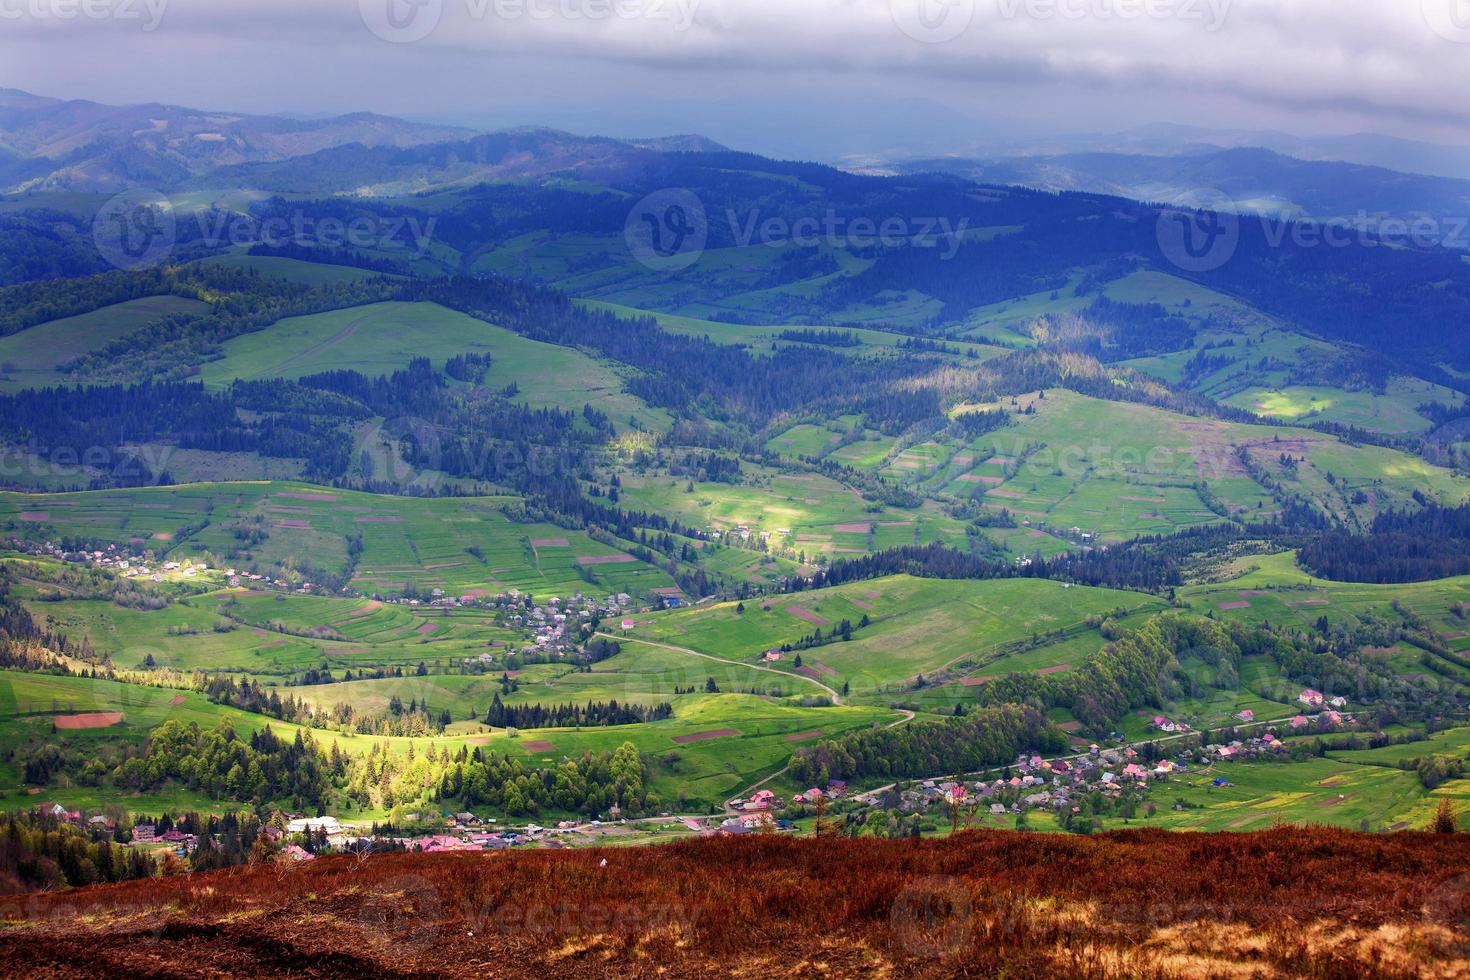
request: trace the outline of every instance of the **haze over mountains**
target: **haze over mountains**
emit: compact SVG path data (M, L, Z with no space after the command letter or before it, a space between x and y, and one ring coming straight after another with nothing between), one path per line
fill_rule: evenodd
M81 100L61 101L7 88L0 91L0 184L8 190L116 190L139 183L171 187L214 169L251 162L279 161L349 144L367 147L409 147L467 137L470 131L441 126L422 125L366 112L314 121L216 112L159 104L112 106Z
M496 181L555 177L602 181L668 169L668 154L723 151L725 147L707 137L689 134L628 139L575 135L534 126L488 133L367 113L310 119L229 113L158 104L112 106L90 101L64 101L9 89L0 91L0 192L107 192L140 186L164 192L242 188L266 192L382 197ZM849 170L881 174L949 173L982 183L1106 194L1146 201L1374 226L1387 216L1435 221L1433 240L1464 246L1455 218L1470 211L1470 182L1454 174L1470 174L1470 150L1369 135L1312 138L1265 132L1217 131L1159 124L1110 135L1062 136L1030 144L1001 144L992 152L884 158L880 155L845 159Z
M870 169L890 173L946 172L987 184L1019 185L1052 191L1083 191L1190 207L1211 208L1327 222L1363 222L1372 227L1386 217L1427 218L1438 227L1432 238L1462 248L1468 244L1460 218L1470 212L1470 181L1405 173L1354 163L1302 160L1261 148L1200 149L1171 155L1113 152L1094 152L973 159L954 157L919 159Z
M935 150L932 141L916 143L906 152L891 151L866 159L871 164L883 158L898 161L949 156L986 159L1104 153L1153 156L1189 156L1230 149L1257 148L1308 161L1345 162L1422 175L1470 179L1470 146L1426 142L1367 132L1325 136L1295 134L1270 130L1210 128L1169 123L1157 123L1112 131L1056 132L1028 139L971 139Z

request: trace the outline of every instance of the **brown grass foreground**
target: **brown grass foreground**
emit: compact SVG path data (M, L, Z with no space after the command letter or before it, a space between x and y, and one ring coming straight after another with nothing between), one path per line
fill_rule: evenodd
M342 857L0 900L0 976L378 976L515 977L855 975L1055 977L1470 976L1470 835L1388 834L1285 828L1261 834L1176 834L1140 830L1091 838L975 831L946 841L804 840L761 836L632 849Z

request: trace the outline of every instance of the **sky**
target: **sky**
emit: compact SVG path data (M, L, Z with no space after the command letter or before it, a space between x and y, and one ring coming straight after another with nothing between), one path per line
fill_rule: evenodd
M319 114L364 110L483 128L534 124L620 137L695 131L746 150L817 159L866 154L971 152L1073 132L1106 132L1161 122L1221 129L1273 130L1306 135L1372 132L1439 143L1470 144L1470 0L0 0L0 85L47 95L115 103L155 101L241 112Z

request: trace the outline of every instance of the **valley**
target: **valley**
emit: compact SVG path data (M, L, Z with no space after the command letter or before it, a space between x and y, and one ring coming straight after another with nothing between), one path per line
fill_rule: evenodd
M330 879L331 918L347 905L334 869L459 855L470 870L508 850L595 895L601 871L778 852L787 863L849 844L881 863L900 842L977 854L1008 838L1040 860L1093 861L1089 847L1215 851L1238 839L1247 864L1288 837L1452 862L1470 797L1470 347L1470 262L1447 246L1313 248L1241 213L1232 258L1207 269L1169 247L1170 208L1106 193L978 182L951 167L886 174L757 156L702 139L627 141L533 129L488 133L372 119L229 120L231 155L137 136L134 158L156 162L157 196L142 211L173 229L158 261L131 266L73 234L124 181L112 156L75 150L64 167L40 150L64 108L11 96L0 125L27 163L1 170L0 240L30 243L0 274L0 822L22 857L0 861L0 887L18 893L96 884L166 902L177 871ZM168 926L253 920L268 902L178 899ZM808 900L772 873L759 892L784 917ZM198 114L157 106L159 124L201 133ZM308 924L297 895L270 920ZM0 960L22 928L0 913ZM1152 970L1150 955L1112 951L1113 963ZM1238 962L1209 942L1211 967Z

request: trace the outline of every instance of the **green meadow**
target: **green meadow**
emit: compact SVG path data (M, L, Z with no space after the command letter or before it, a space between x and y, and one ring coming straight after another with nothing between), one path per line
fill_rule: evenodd
M1203 771L1178 774L1153 785L1149 798L1157 810L1147 817L1142 806L1131 821L1115 816L1101 819L1104 829L1151 827L1174 830L1249 832L1286 824L1324 824L1355 829L1365 824L1370 831L1420 829L1428 826L1439 796L1450 796L1462 811L1470 801L1470 781L1456 781L1430 793L1423 789L1414 773L1336 758L1299 761L1239 762L1218 763ZM1054 829L1054 817L1047 815L1032 823L1038 829ZM1214 786L1214 780L1225 778L1230 785Z
M767 533L768 546L813 558L821 554L832 558L909 544L942 541L964 548L966 527L931 501L910 510L872 503L856 489L818 473L784 472L743 462L744 481L740 484L698 482L690 492L688 478L631 472L620 474L620 500L626 506L673 516L689 526L735 536L742 527L754 535L748 543L759 546L759 533ZM742 549L736 562L759 562L761 554Z
M1243 447L1254 465L1288 490L1308 497L1342 520L1366 522L1381 510L1410 506L1415 491L1454 505L1470 496L1470 480L1403 452L1369 445L1352 446L1314 430L1235 423L1187 416L1139 404L1099 400L1059 389L989 407L1030 410L1014 417L1014 423L979 438L948 457L930 451L933 463L914 455L909 470L917 480L946 481L946 493L970 495L982 490L984 503L1057 528L1073 528L1110 540L1218 522L1222 519L1197 492L1203 483L1233 516L1272 512L1278 506L1268 489L1255 481L1236 455ZM1282 464L1282 455L1299 461L1291 468ZM1356 490L1363 490L1366 501L1351 500ZM968 466L958 474L955 456Z
M353 756L381 744L398 756L442 746L453 752L464 746L513 755L544 766L566 757L614 749L626 741L660 759L653 788L673 806L704 813L781 766L799 741L900 719L898 713L882 708L852 707L807 708L743 694L704 695L677 706L673 719L648 724L580 729L538 729L530 732L445 735L434 739L367 736L314 730L309 733L325 750L334 745ZM13 746L35 739L87 742L100 739L125 739L140 743L151 729L172 718L210 728L225 722L244 735L268 726L289 739L299 727L211 703L199 694L99 680L0 671L0 737ZM57 715L119 711L122 721L110 727L73 730L56 729L51 719ZM74 791L64 787L48 793L48 798L91 803L105 799L95 790ZM106 793L106 801L130 803L135 809L166 804L156 795L130 800ZM23 793L16 773L0 768L0 793Z
M111 305L81 315L49 321L8 336L0 337L0 391L65 383L69 380L58 368L71 360L98 349L157 320L168 316L201 312L207 307L196 299L165 295L137 299Z
M1366 390L1350 390L1321 386L1290 385L1278 388L1249 387L1222 400L1226 403L1250 410L1261 416L1291 422L1327 421L1395 435L1406 435L1427 432L1432 423L1415 409L1422 403L1437 402L1457 406L1463 403L1464 396L1438 385L1412 378L1393 378L1382 394Z
M490 354L494 362L481 383L498 390L514 383L518 389L516 400L536 408L555 407L576 412L588 404L606 413L620 428L633 419L644 428L664 431L672 423L665 411L654 409L625 391L623 371L577 350L526 339L510 331L432 303L385 302L281 320L264 330L244 334L223 344L223 358L205 363L201 376L206 386L221 387L236 379L297 378L330 370L354 370L373 377L402 369L415 357L428 357L437 369L453 356L468 353Z
M1312 576L1297 565L1292 552L1282 553L1238 559L1225 570L1225 581L1182 589L1179 596L1201 614L1209 613L1220 619L1310 625L1325 615L1330 623L1355 625L1371 612L1381 617L1398 618L1392 607L1397 604L1421 618L1442 636L1470 631L1470 627L1452 612L1459 603L1470 601L1470 575L1427 582L1387 585L1331 582Z
M436 589L451 595L519 590L542 595L641 593L674 586L667 574L583 533L543 523L518 524L505 513L519 498L485 497L420 498L383 496L290 483L197 484L193 485L47 495L0 493L0 528L36 540L65 536L141 548L169 560L213 558L214 568L226 564L295 582L310 581L310 574L351 569L351 585L363 593L396 594L412 588L428 596ZM349 566L348 544L354 539L362 542L356 563Z
M1088 630L1086 619L1119 610L1163 609L1163 602L1143 594L1079 587L1032 579L953 581L894 576L827 589L746 602L743 613L731 602L653 614L639 619L629 636L661 642L736 661L758 663L766 650L797 641L820 628L827 634L844 619L853 625L852 639L801 651L805 675L835 689L848 684L854 697L877 696L898 690L922 675L931 680L951 671L956 681L963 675L1076 666L1033 657L1025 666L1010 666L1017 645L1042 644L1049 634L1058 633L1057 639ZM770 667L796 672L793 652ZM866 615L871 625L857 626Z

